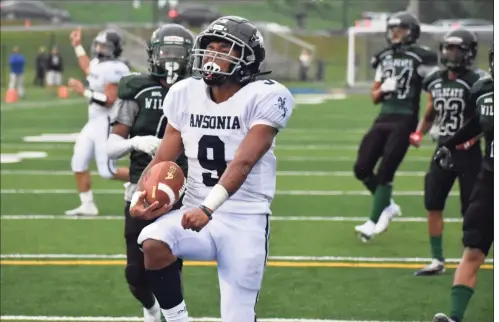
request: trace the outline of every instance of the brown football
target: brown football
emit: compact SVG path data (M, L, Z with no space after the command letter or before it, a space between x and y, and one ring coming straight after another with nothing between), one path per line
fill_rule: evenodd
M149 169L144 178L143 185L144 189L146 192L146 201L149 205L157 201L159 202L160 206L167 205L172 206L177 202L184 193L186 181L182 170L176 163L169 161L165 161L158 163Z

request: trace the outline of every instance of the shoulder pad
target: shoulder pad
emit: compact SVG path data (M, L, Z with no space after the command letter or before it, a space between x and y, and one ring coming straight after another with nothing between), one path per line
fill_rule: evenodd
M183 91L187 89L188 90L194 86L199 86L199 84L204 84L204 82L201 77L191 76L193 77L186 78L176 82L170 87L169 92L179 92Z
M493 90L493 81L491 77L490 76L486 76L481 78L473 84L473 85L470 91L472 93L477 94L481 92L486 92L492 90Z
M429 65L437 65L438 63L438 54L430 48L426 46L414 45L409 49L409 50L413 52L417 55L422 59L422 64Z
M133 99L138 92L143 89L147 87L158 85L159 84L149 77L151 76L147 74L134 73L130 73L121 79L118 87L118 97L121 99Z
M443 74L445 71L445 70L440 68L438 69L437 69L430 74L425 77L422 84L423 84L423 88L426 92L428 89L427 87L434 81L443 76Z
M487 71L480 68L476 68L475 70L474 68L474 72L480 76L480 78L483 78L490 77L490 73Z
M471 87L482 77L487 75L483 75L477 70L468 70L468 72L467 73L463 75L462 80L464 81Z
M383 58L385 56L391 52L391 49L389 48L384 48L384 49L378 52L371 57L370 63L373 69L376 69Z

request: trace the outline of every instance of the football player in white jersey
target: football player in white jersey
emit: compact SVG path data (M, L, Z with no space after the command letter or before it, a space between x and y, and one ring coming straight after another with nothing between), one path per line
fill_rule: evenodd
M137 240L144 253L146 273L149 283L167 321L184 322L189 321L187 308L182 295L180 274L177 259L217 261L221 298L221 316L223 322L255 322L255 308L268 254L269 222L270 206L274 196L276 183L276 159L274 152L276 134L285 127L292 113L294 99L287 88L272 80L256 80L265 56L263 40L257 28L249 21L241 17L227 16L215 21L197 37L193 50L193 70L201 72L202 77L185 79L173 85L165 98L163 106L168 122L162 142L154 158L145 171L153 165L166 160L174 161L183 150L188 160L187 188L182 208L165 214L172 206L159 207L157 202L146 207L144 202L143 177L138 182L137 191L132 198L131 216L144 219L160 218L143 229Z
M69 85L73 91L89 99L89 119L77 137L71 163L71 168L74 173L81 204L78 208L66 211L65 215L98 215L98 210L94 202L91 187L90 174L88 170L91 158L95 158L99 174L104 178L126 181L129 175L128 168L122 168L116 169L114 161L108 157L106 143L116 111L114 104L117 97L117 86L121 78L130 72L128 67L118 59L122 51L122 37L115 31L103 31L94 39L92 51L94 57L91 61L81 44L81 28L71 32L71 39L81 68L87 77L88 88L85 88L82 82L73 78L69 79Z

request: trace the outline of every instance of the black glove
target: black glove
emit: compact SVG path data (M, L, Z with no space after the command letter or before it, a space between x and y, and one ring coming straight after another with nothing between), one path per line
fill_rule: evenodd
M441 168L445 170L449 170L454 168L454 164L452 158L452 153L449 148L443 146L439 148L438 148L433 158L436 164Z

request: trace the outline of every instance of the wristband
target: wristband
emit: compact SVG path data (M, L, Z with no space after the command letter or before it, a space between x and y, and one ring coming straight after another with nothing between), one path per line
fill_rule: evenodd
M75 47L74 48L75 52L77 57L85 56L86 54L86 53L82 45L81 44Z
M91 100L89 101L96 103L100 105L105 106L107 102L107 98L106 94L94 91L89 89L85 89L83 95L85 97L89 99Z
M214 211L218 208L229 198L229 194L225 188L221 185L220 184L216 184L212 189L202 204L202 206L204 206L208 208L214 212Z
M209 220L212 220L212 216L209 209L205 206L202 205L198 207L208 216Z

